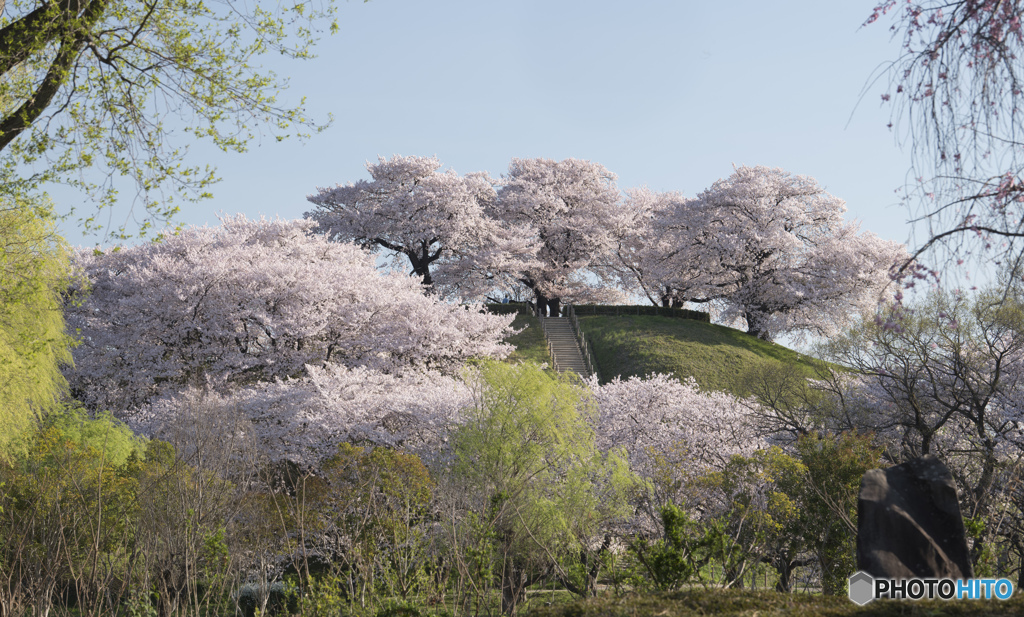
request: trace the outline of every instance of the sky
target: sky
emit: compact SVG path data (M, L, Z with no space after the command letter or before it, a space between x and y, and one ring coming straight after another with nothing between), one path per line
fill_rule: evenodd
M433 155L459 174L483 170L500 177L512 158L578 158L599 162L617 175L619 189L642 186L694 196L740 165L764 165L814 177L831 193L847 201L848 216L883 238L904 242L912 239L907 213L894 192L906 183L911 157L889 130L890 109L881 102L882 83L869 83L900 51L884 21L862 28L874 1L724 1L718 2L567 0L377 0L339 2L339 32L322 40L313 61L272 60L268 66L291 79L284 101L295 103L304 95L308 113L321 120L333 114L333 125L304 141L261 138L245 153L223 153L203 143L192 147L191 160L216 166L222 181L213 187L214 199L184 206L179 222L216 225L218 214L297 218L313 207L305 198L318 188L369 178L364 165L381 155ZM72 220L62 229L73 245L103 243L101 237L84 236ZM81 196L54 189L58 203L80 203ZM119 224L128 208L123 208L112 219Z

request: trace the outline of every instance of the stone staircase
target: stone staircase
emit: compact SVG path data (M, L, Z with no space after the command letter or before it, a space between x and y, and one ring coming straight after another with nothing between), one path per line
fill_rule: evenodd
M541 319L542 325L549 347L556 370L560 373L573 372L586 379L590 377L591 373L584 358L579 342L576 338L569 317L546 317Z

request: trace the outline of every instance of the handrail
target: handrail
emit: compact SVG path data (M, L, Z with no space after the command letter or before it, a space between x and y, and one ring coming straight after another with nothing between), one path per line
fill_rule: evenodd
M557 360L553 351L550 339L547 333L547 327L545 323L546 318L538 315L546 342L549 359L551 358L552 367L555 372L559 372Z
M600 380L595 359L586 337L579 325L575 312L574 306L570 304L566 306L566 314L570 321L571 328L580 346L584 361L590 373Z

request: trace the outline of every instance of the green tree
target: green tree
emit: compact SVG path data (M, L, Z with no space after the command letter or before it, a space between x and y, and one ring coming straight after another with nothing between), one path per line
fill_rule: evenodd
M137 573L136 531L138 482L135 474L144 442L122 424L106 415L93 419L81 410L72 408L49 414L25 440L24 452L12 463L0 463L0 584L0 613L5 614L44 614L55 605L77 604L77 615L111 614ZM74 588L75 594L60 593Z
M465 423L455 432L455 482L463 482L477 516L485 519L492 540L495 571L501 586L502 612L512 615L523 601L526 587L553 574L566 586L583 596L593 592L600 554L591 546L607 523L626 514L626 494L633 481L621 452L602 455L596 447L592 421L596 410L585 387L567 377L553 377L533 363L513 365L489 361L477 366L474 406L468 410Z
M295 476L289 497L283 501L289 526L289 535L302 538L303 547L316 546L315 554L332 555L329 576L341 583L340 594L347 600L349 610L380 608L387 598L408 601L415 594L428 595L434 591L431 586L428 532L434 484L426 467L416 455L379 446L372 450L342 442L334 455L321 462L318 474ZM317 565L307 562L299 566L305 584L311 584L309 576Z
M332 1L283 3L233 1L209 4L201 0L7 0L0 22L0 192L23 196L44 181L66 181L88 191L102 208L114 203L117 195L110 180L118 175L134 179L146 210L142 232L155 220L168 220L177 210L170 196L160 202L158 188L165 186L186 200L203 198L215 177L211 168L187 162L188 148L173 144L166 120L183 121L188 139L207 139L223 150L244 151L257 130L266 129L278 139L286 138L291 127L319 128L303 114L302 102L290 107L277 100L288 81L256 65L260 57L272 53L295 59L309 58L322 24L334 30ZM97 184L79 179L75 172L88 167L105 169L107 180ZM86 230L95 225L95 214L83 220ZM26 164L36 172L25 176Z
M639 565L639 570L646 575L646 579L634 577L634 589L647 584L660 591L675 591L699 575L702 568L707 565L711 558L706 549L708 544L704 526L699 522L694 520L686 511L672 503L668 503L659 510L664 538L651 542L644 534L640 534L629 546L629 550Z
M855 553L857 503L861 478L866 471L878 466L882 450L873 444L870 437L849 433L830 435L815 433L801 436L788 454L777 446L758 451L749 457L734 456L722 471L709 473L702 482L725 497L727 508L712 521L706 521L705 526L711 530L710 522L718 522L722 531L720 548L708 554L722 564L727 585L740 583L745 570L758 561L770 564L780 575L775 589L782 592L792 591L794 568L817 562L821 567L823 593L834 595L846 593L846 579L856 570ZM705 531L702 541L707 544L712 535Z
M806 435L797 442L798 457L807 470L803 483L795 487L795 498L804 506L806 521L803 530L809 548L814 551L821 566L823 594L845 595L848 577L856 571L857 506L861 479L866 471L880 466L882 450L874 444L870 436L845 433L840 435Z
M791 592L794 568L810 564L806 550L808 540L804 531L808 525L805 483L808 471L800 461L784 452L778 447L755 451L750 457L733 456L723 470L709 473L701 482L724 497L727 506L722 513L707 523L716 522L721 530L718 550L710 553L723 567L723 584L741 586L745 572L759 562L769 563L780 575L775 588L781 592Z
M72 362L69 347L72 340L65 330L60 291L68 275L68 254L62 240L54 233L52 212L42 199L31 203L0 197L0 459L9 459L19 447L20 439L42 413L54 409L66 387L59 365Z

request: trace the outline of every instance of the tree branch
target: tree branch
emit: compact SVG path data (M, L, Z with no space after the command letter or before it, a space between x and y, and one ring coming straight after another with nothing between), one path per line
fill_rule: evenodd
M42 115L68 77L70 70L86 42L91 31L105 11L108 0L92 0L81 17L61 26L74 32L67 34L46 75L37 88L35 93L16 110L0 122L0 150L5 148ZM4 49L4 41L0 41L0 54Z

